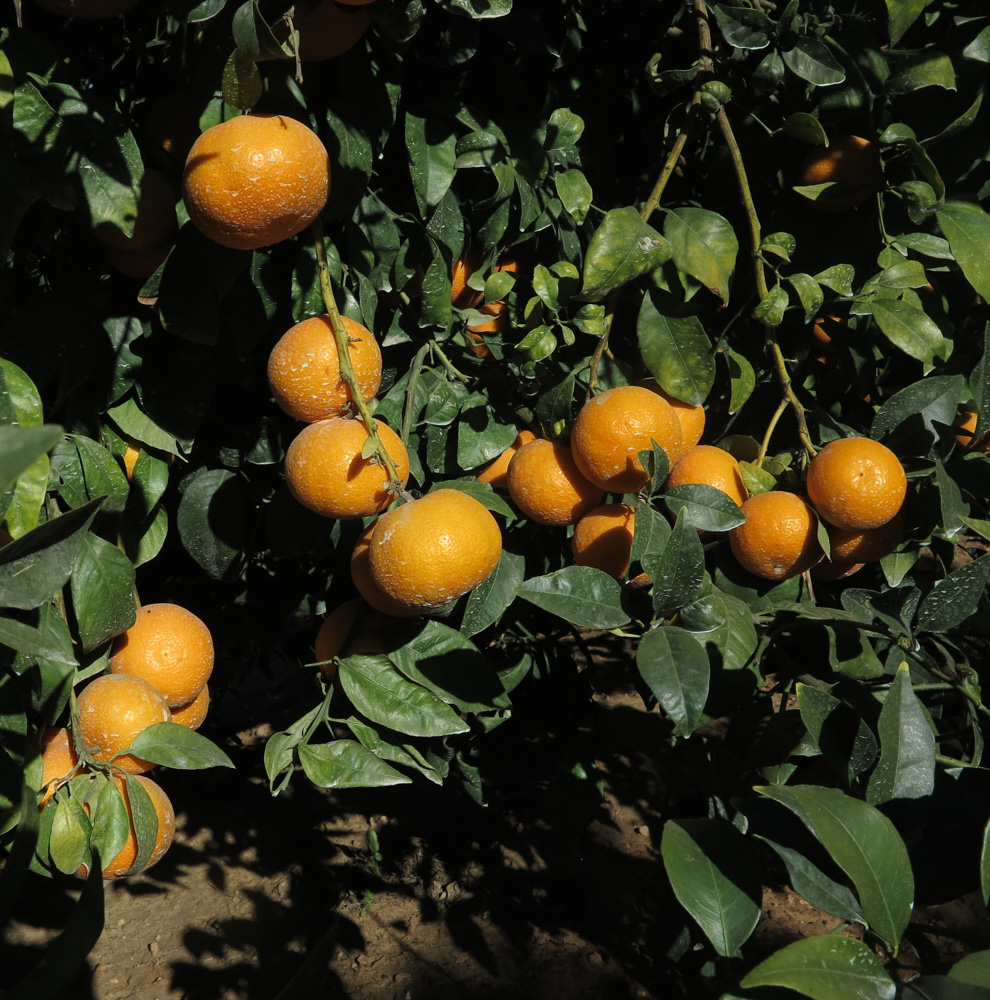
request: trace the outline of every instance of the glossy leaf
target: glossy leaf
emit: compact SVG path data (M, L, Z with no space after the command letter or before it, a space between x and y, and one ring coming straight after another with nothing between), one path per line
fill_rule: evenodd
M516 588L523 582L525 574L525 561L523 556L503 550L498 564L493 573L470 593L461 623L460 630L466 636L474 635L496 622L516 597Z
M727 957L737 955L754 930L761 913L761 880L755 864L747 849L743 836L725 821L708 819L667 820L664 827L661 849L665 869L675 896L701 928L718 954Z
M986 988L990 988L990 950L979 950L971 953L958 960L949 971L949 977L956 982L969 984Z
M951 426L955 418L958 403L965 381L961 375L947 376L932 376L911 384L890 397L875 414L870 431L872 438L881 439L892 433L906 420L919 413L935 439L939 436L940 427Z
M924 311L902 300L874 299L871 304L871 311L884 335L897 347L913 358L922 362L926 373L934 366L936 358L946 359L949 353L949 347L938 327Z
M874 804L881 804L895 798L918 798L931 794L934 788L936 744L927 714L912 687L908 663L903 663L898 670L884 700L878 723L881 746L881 757L868 783L867 800Z
M86 533L71 579L72 604L79 636L84 651L90 651L129 628L135 621L134 566L125 554L116 546L92 533Z
M723 491L705 484L696 484L675 487L669 490L664 497L671 510L681 510L687 524L704 531L728 531L746 521L739 508Z
M868 924L895 953L910 918L914 892L914 878L905 845L891 821L872 805L846 795L841 790L824 787L775 785L758 788L759 792L787 807L800 818L856 886L862 912Z
M944 632L957 626L976 611L977 605L985 590L990 572L990 555L985 555L960 567L938 582L922 602L919 608L917 622L919 629L935 632Z
M386 726L409 736L428 737L439 737L467 731L468 727L452 709L424 687L407 679L384 656L350 656L341 662L339 673L341 686L355 707L371 722Z
M233 763L225 752L200 733L178 723L160 722L142 730L131 743L128 751L141 758L165 766L184 769L201 769L218 766L233 767Z
M644 221L633 207L627 207L608 211L591 240L584 263L581 298L588 301L599 301L612 290L660 266L672 257L673 250L668 241Z
M953 256L974 289L986 300L990 300L990 216L980 206L970 202L948 200L936 214L939 225L950 246Z
M704 574L703 548L696 529L690 519L679 514L680 506L674 506L678 512L677 521L662 551L656 556L644 556L641 562L654 584L653 595L655 609L678 608L688 603L696 596L701 586Z
M0 427L0 494L12 487L20 475L26 471L35 461L53 448L62 437L62 428L55 425L46 425L39 427L24 428L18 427Z
M647 294L642 300L636 326L638 344L646 367L667 392L690 405L700 405L707 397L715 382L715 358L710 340L697 316L678 317L665 315L658 308L656 295Z
M213 579L221 579L238 558L243 544L244 516L239 479L227 469L202 470L195 473L186 488L178 507L176 523L184 548Z
M845 78L845 72L826 45L817 39L809 36L798 36L795 40L793 47L781 51L781 56L786 66L796 75L812 84L822 87L834 85L842 82Z
M591 567L573 565L543 576L527 579L516 588L517 595L550 613L581 627L606 629L618 627L628 622L630 616L622 609L620 585L606 573Z
M670 241L674 262L678 269L694 277L724 304L728 303L731 283L739 248L738 241L730 223L718 213L699 208L682 208L666 212L663 235Z
M421 212L424 216L439 203L448 189L454 177L457 136L443 119L422 117L407 111L405 131L413 189Z
M797 941L782 948L760 963L741 980L743 988L776 987L791 989L812 1000L893 1000L897 992L895 984L872 949L862 942L837 935L821 935Z
M680 735L689 736L701 723L710 685L710 668L707 655L691 633L675 626L665 626L652 629L642 637L636 655L637 669L662 708L673 721Z
M336 740L327 744L303 744L298 747L299 760L307 776L317 787L329 788L380 787L410 783L412 779L398 771L359 743L351 740Z
M682 608L680 612L680 624L695 637L711 658L713 666L718 665L724 670L740 670L752 665L760 643L751 609L739 598L716 590ZM704 607L708 620L703 627L699 627L698 612L700 607Z

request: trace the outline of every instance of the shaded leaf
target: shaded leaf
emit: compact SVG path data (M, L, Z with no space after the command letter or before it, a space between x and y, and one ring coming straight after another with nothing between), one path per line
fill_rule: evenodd
M609 575L595 568L573 565L543 576L528 579L516 588L517 595L545 610L581 627L606 629L618 627L628 622L630 616L622 609L620 585Z
M640 674L663 709L674 722L680 735L688 736L700 725L708 695L710 680L710 669L707 655L691 633L675 626L663 626L646 633L641 639L636 654L636 664Z

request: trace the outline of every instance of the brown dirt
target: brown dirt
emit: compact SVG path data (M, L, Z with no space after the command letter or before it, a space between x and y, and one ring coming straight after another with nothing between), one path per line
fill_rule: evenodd
M278 798L271 798L260 760L266 736L312 703L311 680L294 669L226 692L208 723L208 735L227 746L238 771L166 772L160 776L179 813L176 842L161 863L145 874L107 885L105 931L65 996L85 1000L223 1000L309 997L373 1000L455 1000L462 997L620 1000L683 996L663 955L676 946L677 926L667 926L663 913L673 911L659 853L661 782L659 752L669 730L657 712L647 712L617 659L596 664L594 687L582 697L570 684L539 731L495 730L503 734L491 806L482 809L453 787L439 789L425 783L378 790L328 791L316 789L300 774ZM37 878L22 895L0 961L15 983L67 918L79 886ZM771 881L753 946L767 952L798 938L835 930L839 922ZM948 957L990 945L983 903L973 895L919 910L916 919L931 928L927 939ZM581 779L560 761L580 762L589 777ZM368 830L378 835L381 859L372 858Z

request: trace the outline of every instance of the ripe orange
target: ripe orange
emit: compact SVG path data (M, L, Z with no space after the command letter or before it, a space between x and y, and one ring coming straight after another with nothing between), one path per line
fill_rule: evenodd
M854 530L876 528L890 521L901 508L906 495L907 483L904 469L894 453L879 442L863 437L835 439L819 451L809 464L806 483L809 499L821 517L834 526Z
M140 456L141 450L141 446L139 442L129 439L122 457L125 473L128 480L132 479L135 467Z
M895 550L903 535L903 516L899 513L887 523L877 528L858 530L849 530L829 526L830 559L824 559L813 568L812 574L816 579L835 580L849 576L870 562L878 561Z
M193 730L197 730L202 724L207 716L210 703L209 685L205 684L200 692L190 701L183 705L178 706L172 709L172 721Z
M83 19L101 19L114 17L128 11L138 0L35 0L39 6L55 14L65 17L71 17Z
M744 502L741 509L747 521L729 532L730 547L737 561L749 572L764 579L780 581L800 574L809 569L822 558L823 552L817 540L817 520L814 512L801 497L787 491L772 491L753 496Z
M651 438L665 451L671 465L679 459L682 449L681 423L673 407L661 396L641 386L625 386L607 390L592 398L581 408L573 425L570 442L575 462L584 476L601 489L616 493L637 492L646 482L648 477L638 458L638 451L652 451Z
M370 559L370 544L378 523L377 518L365 530L356 541L351 557L350 566L352 580L361 597L373 608L385 615L398 618L412 618L421 616L421 610L409 607L396 601L383 591L373 576Z
M320 670L326 676L331 679L337 674L336 658L360 654L369 655L386 653L391 648L388 638L388 630L396 624L395 619L371 608L363 598L359 597L345 602L328 614L317 633L314 646L314 654Z
M125 276L143 281L150 277L166 260L171 249L171 243L166 245L142 251L129 251L107 246L105 252L107 260L114 269Z
M682 442L681 451L682 455L698 444L703 435L706 423L706 414L703 404L691 405L675 398L665 391L657 382L655 378L650 377L642 380L637 384L656 393L666 400L673 407L681 425Z
M978 421L978 414L972 410L962 410L958 414L954 422L953 426L956 431L955 439L960 446L967 448L971 446L973 442L973 435L976 429Z
M322 61L334 58L352 49L366 32L372 21L370 14L362 10L346 10L333 0L323 0L305 19L297 23L299 30L299 55L302 62Z
M363 518L380 512L395 499L395 492L389 488L387 468L373 457L362 458L362 450L368 438L367 429L361 420L342 417L333 417L306 425L290 444L285 457L286 484L299 503L322 516L343 519ZM409 458L401 439L388 425L376 420L378 434L400 477L399 489L404 488L409 476Z
M832 314L818 317L812 325L812 336L818 343L824 347L831 345L832 337L829 331L833 331L836 326L843 325L845 321L844 317Z
M158 822L155 844L147 862L139 871L145 871L159 861L169 848L174 838L175 826L175 813L171 802L161 786L151 779L139 774L135 779L139 781L147 792L154 807ZM130 870L138 857L138 845L132 817L128 837L119 853L103 867L103 878L110 880L137 873ZM121 794L129 817L131 817L131 807L126 778L117 773L112 777ZM76 874L84 875L88 872L84 864Z
M473 497L454 489L440 489L382 514L371 538L369 556L372 575L379 587L394 600L411 608L426 610L438 608L472 590L493 572L501 557L502 541L499 526L487 508Z
M80 737L94 759L99 762L109 761L115 754L128 749L136 736L145 729L157 723L171 721L171 712L165 699L157 689L141 677L129 674L105 674L95 678L79 693L78 700ZM130 773L141 773L151 769L154 764L129 754L123 754L112 761Z
M134 625L113 641L109 669L112 674L125 674L137 676L152 684L162 695L170 707L185 705L197 696L211 676L214 664L214 648L210 630L195 614L180 606L169 603L145 605L137 611Z
M799 185L814 185L832 182L843 185L843 189L830 196L820 198L812 203L819 210L832 213L845 211L862 203L879 190L883 177L881 159L873 143L854 135L845 135L830 142L828 146L818 145L806 155L801 167L799 179Z
M129 239L117 228L105 222L93 231L101 242L118 250L135 252L161 248L173 241L177 230L177 220L175 207L176 195L171 182L163 172L153 168L146 168L142 178L133 235Z
M484 291L478 291L467 285L468 278L478 269L479 263L478 254L468 251L454 262L451 275L451 302L456 308L463 309L473 308L479 305L484 299Z
M196 139L186 161L183 179L185 203L194 226L221 245L239 249L253 249L283 241L305 229L321 213L329 194L330 170L328 153L318 136L304 124L284 115L242 115L211 127Z
M749 498L749 493L743 481L739 462L728 452L712 445L697 445L678 460L671 470L666 483L667 489L690 484L702 484L711 486L723 492L735 503L740 506Z
M79 761L73 743L71 731L64 727L47 730L41 742L42 779L41 786L42 797L38 807L42 809L53 796L60 780L68 777L77 768Z
M525 444L536 439L536 435L528 429L523 429L518 433L514 442L480 473L476 477L480 482L489 484L496 488L507 487L507 472L510 461L517 451Z
M496 301L480 306L479 312L492 318L474 325L469 323L465 331L465 336L473 353L480 358L486 358L491 356L491 351L484 342L484 333L501 333L507 330L509 326L509 318L507 312L507 304L503 301Z
M351 392L341 374L340 361L329 315L320 315L303 321L290 328L277 342L268 359L267 372L268 381L276 403L293 418L308 422L345 415L351 403ZM350 359L365 402L370 401L380 389L382 373L382 356L378 342L368 329L347 317L341 316L347 335Z
M536 439L521 446L509 462L506 483L511 498L527 518L543 525L556 526L574 524L586 513L601 502L605 492L586 478L577 467L570 448L559 442L546 439Z
M576 524L572 538L572 551L576 565L596 567L620 581L624 578L629 566L634 531L635 507L626 504L617 503L598 506L586 513Z

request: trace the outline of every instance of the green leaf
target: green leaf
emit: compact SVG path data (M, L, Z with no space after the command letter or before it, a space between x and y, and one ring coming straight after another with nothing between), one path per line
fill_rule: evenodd
M856 886L863 914L868 924L896 954L903 933L910 919L914 890L914 878L907 850L897 830L888 818L872 805L846 795L840 790L826 787L773 785L756 788L758 792L782 804L799 817Z
M54 425L45 425L38 427L0 426L0 493L4 493L14 485L20 475L30 468L34 462L49 451L61 440L63 432L61 427Z
M645 222L634 207L609 210L592 237L584 263L581 299L589 301L599 301L614 289L660 266L672 257L673 251L667 240Z
M965 956L955 963L949 971L949 976L954 982L970 984L975 986L990 987L990 950L981 950Z
M671 510L681 510L687 524L704 531L728 531L745 522L739 507L721 490L705 484L695 484L674 487L663 496Z
M380 656L351 656L341 662L339 677L344 692L359 711L372 722L383 725L409 736L439 737L467 731L469 727L450 707L422 686L406 679L387 658Z
M641 561L645 556L660 555L671 533L671 527L665 516L648 504L642 504L636 507L632 548L630 557L632 561Z
M754 655L759 647L759 640L751 610L745 602L737 597L715 590L680 609L679 619L681 626L693 635L711 658L713 666L719 666L724 670L740 670L752 665ZM706 621L702 625L702 615Z
M353 788L380 787L411 783L412 779L398 771L359 743L351 740L337 740L328 744L302 744L297 749L301 765L308 778L317 786L323 788Z
M351 732L363 747L379 758L417 771L433 783L438 785L442 784L443 776L429 762L424 754L404 736L386 727L370 725L354 716L350 716L346 721Z
M796 273L785 279L790 283L797 293L803 309L805 322L810 322L819 313L824 301L824 295L818 282L808 274Z
M932 590L925 598L918 609L917 626L920 630L939 633L955 628L975 612L986 587L990 573L990 554L986 554L953 571L936 583Z
M459 632L437 621L429 621L397 650L389 655L390 659L408 679L425 688L442 701L452 704L462 712L484 712L496 708L504 692L493 664L471 641Z
M948 90L956 90L956 76L950 56L945 51L927 50L916 52L895 61L892 67L895 71L886 84L885 91L892 95L904 95L932 86Z
M585 221L593 200L593 191L584 173L576 168L571 168L554 175L554 186L564 208L579 226Z
M990 1000L990 988L961 982L950 976L931 974L913 978L905 994L906 1000Z
M254 58L246 54L239 49L234 49L223 68L221 80L222 93L224 102L232 108L242 111L247 111L253 108L261 98L263 93L263 78Z
M945 359L949 356L950 346L933 320L923 310L901 300L875 298L870 303L870 309L882 332L895 346L922 363L926 375L934 366L936 358Z
M50 858L59 872L73 875L86 858L91 827L88 819L77 800L69 796L59 793L55 800L55 813L49 843Z
M498 564L493 573L470 593L462 618L460 630L463 635L472 636L498 621L515 598L517 587L523 582L525 574L525 559L522 555L503 551Z
M132 626L135 620L135 602L134 595L135 569L128 557L116 546L92 533L87 532L71 578L72 604L79 636L84 651L89 652Z
M666 212L664 234L671 246L675 265L679 270L692 276L708 289L724 304L728 303L731 280L739 248L738 241L730 223L718 213L699 208L682 208Z
M659 295L652 289L642 300L636 326L637 337L644 364L658 382L667 392L690 405L700 405L712 390L716 376L715 357L711 342L698 316L675 317L663 314L658 306Z
M203 735L178 723L160 722L144 729L134 738L128 751L145 760L168 767L184 769L202 769L219 766L233 768L233 764L227 754Z
M85 536L103 501L98 499L42 524L21 538L0 549L0 606L28 610L48 602L64 586L70 575L84 543Z
M827 876L801 852L776 843L768 838L760 837L778 854L787 869L789 883L793 889L813 906L850 923L865 923L862 913L855 897L848 887L836 882Z
M480 19L500 17L507 15L512 10L512 0L443 0L443 5L456 11L462 12L474 19Z
M232 22L233 40L239 52L251 62L268 59L289 58L291 55L274 36L256 0L247 0L235 10ZM223 98L227 100L226 90Z
M953 256L971 285L981 297L990 302L990 216L977 204L960 201L947 201L936 214L939 225L950 246Z
M888 14L888 30L890 45L895 47L904 34L917 20L922 14L926 5L926 0L885 0Z
M963 518L969 515L970 511L969 505L964 500L959 486L949 474L940 460L935 461L935 483L938 493L941 516L941 531L947 539L955 539L961 532L964 525Z
M640 641L636 655L636 664L640 674L663 709L675 724L679 734L687 737L701 724L710 684L710 669L707 655L692 634L675 626L663 626L646 633Z
M725 355L729 371L731 390L729 405L729 413L736 413L751 396L756 384L756 374L752 363L742 354L732 349L727 349Z
M966 381L961 375L948 376L931 376L914 382L890 397L875 414L870 431L870 436L879 440L892 433L905 421L916 415L921 415L925 426L929 429L934 440L939 437L940 428L951 426L955 418L958 404Z
M669 881L677 899L701 928L719 955L726 957L737 956L754 929L761 914L761 879L742 835L724 820L704 819L667 820L664 826L661 853Z
M615 628L628 623L629 617L623 609L621 601L622 593L620 585L611 576L595 568L573 565L543 576L528 579L516 588L517 595L550 613L580 627L606 629Z
M778 283L771 288L768 293L757 305L752 314L753 318L765 326L776 327L782 322L789 302L786 290Z
M678 513L677 520L662 552L657 556L649 556L642 559L643 566L653 582L653 600L655 609L679 608L694 599L702 584L705 569L703 548L696 529L688 518Z
M828 135L818 118L811 114L804 112L795 112L787 117L779 131L813 145L827 145L829 141ZM789 254L793 254L794 249L792 246ZM790 260L790 255L783 259Z
M777 987L791 989L812 1000L893 1000L896 994L896 986L873 950L862 942L837 935L821 935L797 941L777 951L754 968L741 981L742 988Z
M565 149L576 144L584 130L584 122L582 118L567 108L558 108L552 112L550 116L544 145L544 149L548 151Z
M164 430L142 411L135 400L130 398L106 411L108 416L125 437L131 438L149 447L176 456L180 454L176 438Z
M735 48L746 50L759 50L767 47L774 32L773 22L760 10L754 8L724 4L714 5L714 14L720 31L727 42Z
M866 800L875 805L899 798L920 798L930 794L934 790L936 743L929 722L929 718L911 684L910 669L907 663L902 663L898 669L883 704L878 723L878 731L881 743L881 757L869 781Z
M405 133L412 184L421 215L427 216L432 208L438 205L452 183L455 171L457 137L449 122L436 116L419 116L411 112L406 112Z
M825 44L817 39L809 36L797 36L792 48L782 50L780 54L786 66L796 75L817 86L829 86L844 82L845 72Z
M92 846L96 848L100 857L109 861L115 859L124 846L130 833L131 822L127 807L116 783L111 780L105 780L99 793L93 815L91 841Z
M176 523L183 546L192 558L214 579L220 580L237 560L243 546L245 518L241 483L233 471L225 469L202 469L192 475L178 505Z
M109 514L119 513L124 509L129 493L128 482L117 461L109 449L89 438L79 435L72 435L62 440L54 449L51 456L51 475L60 482L59 493L70 506L78 507L98 497L105 497L102 512Z

